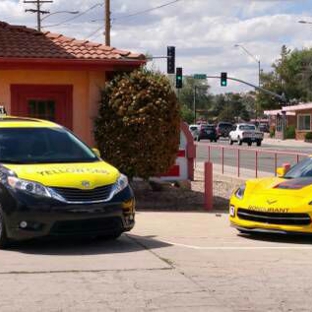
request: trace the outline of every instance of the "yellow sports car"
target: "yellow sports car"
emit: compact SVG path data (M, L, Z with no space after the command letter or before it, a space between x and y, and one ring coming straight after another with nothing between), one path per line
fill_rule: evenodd
M303 160L288 170L285 168L278 168L277 172L278 177L265 178L249 180L234 191L231 197L229 210L231 224L241 232L249 233L256 232L295 233L312 233L312 226L311 222L312 214L312 156Z

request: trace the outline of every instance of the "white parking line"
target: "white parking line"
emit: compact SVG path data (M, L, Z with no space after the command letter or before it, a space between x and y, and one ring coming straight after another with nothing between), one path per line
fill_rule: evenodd
M312 246L301 246L295 246L291 245L287 246L203 246L205 247L199 246L189 245L177 243L172 242L158 239L161 242L180 247L199 250L312 250Z

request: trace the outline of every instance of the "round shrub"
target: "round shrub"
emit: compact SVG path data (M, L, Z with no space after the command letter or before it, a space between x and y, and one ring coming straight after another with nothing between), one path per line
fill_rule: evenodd
M286 134L285 132L286 139L294 139L296 136L295 126L291 125L286 128Z
M305 139L308 140L312 140L312 132L307 132L305 135Z
M115 166L130 178L135 177L147 178L165 173L174 164L179 147L180 128L179 105L175 94L168 79L164 75L144 69L140 69L132 72L117 76L106 85L102 93L102 100L100 105L99 114L95 121L95 139L104 159Z

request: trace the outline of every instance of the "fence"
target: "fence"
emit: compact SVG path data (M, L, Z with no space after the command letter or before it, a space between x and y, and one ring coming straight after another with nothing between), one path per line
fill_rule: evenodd
M208 161L213 163L215 168L220 170L222 174L230 174L239 177L253 176L257 178L260 175L266 175L269 173L276 175L276 171L277 167L281 166L285 163L290 163L292 166L308 156L308 154L302 153L286 152L280 151L259 149L241 148L227 146L213 145L207 145Z

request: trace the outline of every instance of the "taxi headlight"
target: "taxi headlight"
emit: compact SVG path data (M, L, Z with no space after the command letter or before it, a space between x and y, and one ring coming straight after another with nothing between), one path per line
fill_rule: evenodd
M15 189L30 193L35 195L47 197L52 197L52 196L50 192L46 187L41 184L30 181L20 179L15 177L9 176L7 179L9 186Z
M114 191L113 189L114 195L120 192L127 187L129 182L128 181L128 177L123 174L121 174L118 179L116 183L114 185Z
M239 199L243 199L244 194L246 186L244 183L243 185L242 185L235 191L234 195Z

